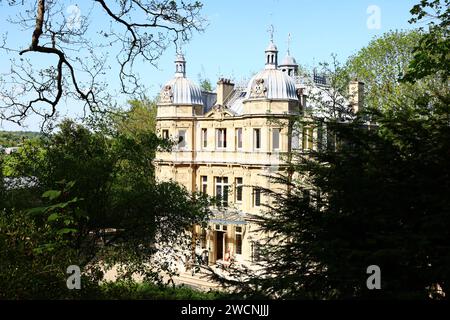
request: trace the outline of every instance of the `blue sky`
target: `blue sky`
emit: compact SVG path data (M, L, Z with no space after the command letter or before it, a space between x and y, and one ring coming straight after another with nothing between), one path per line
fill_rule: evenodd
M342 62L361 48L368 44L370 40L390 30L402 30L414 28L408 22L410 15L409 11L419 0L338 0L232 0L222 1L204 0L203 14L208 20L208 25L203 33L194 34L193 39L183 47L187 61L187 76L197 82L200 74L215 83L219 77L231 78L239 82L264 67L264 51L269 41L268 27L271 23L274 27L274 42L278 45L280 60L286 54L288 33L292 33L290 50L300 64L311 67L322 61L329 60L331 54L335 53ZM158 68L146 64L140 67L142 77L149 88L148 95L153 98L159 91L160 86L173 76L175 47L167 50L158 62ZM12 29L5 21L6 17L14 12L3 5L0 6L1 31L8 30L10 39L15 39L14 45L27 46L31 36ZM61 105L59 109L69 116L76 116L76 109L70 101L67 105ZM9 57L2 53L0 55L0 72L9 71ZM39 124L36 119L29 119L27 130L38 130ZM18 126L3 122L0 129L17 130ZM68 5L87 0L70 0ZM95 23L101 23L101 17L96 18Z

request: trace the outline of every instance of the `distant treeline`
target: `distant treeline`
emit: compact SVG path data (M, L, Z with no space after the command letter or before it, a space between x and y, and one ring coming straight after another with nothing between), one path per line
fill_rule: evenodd
M38 132L26 131L0 131L0 146L7 147L14 147L19 146L22 142L23 140L36 138L42 135Z

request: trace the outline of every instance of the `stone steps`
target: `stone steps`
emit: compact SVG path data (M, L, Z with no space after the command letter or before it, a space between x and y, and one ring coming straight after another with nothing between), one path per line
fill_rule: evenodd
M192 287L196 289L204 291L215 290L219 290L221 289L219 284L210 280L206 274L200 272L193 275L189 272L180 272L180 276L174 277L174 282L179 285L182 284Z

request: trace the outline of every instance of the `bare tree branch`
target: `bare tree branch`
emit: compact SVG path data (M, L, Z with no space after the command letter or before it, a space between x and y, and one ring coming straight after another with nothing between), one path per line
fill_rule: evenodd
M43 127L48 120L54 120L63 105L62 101L82 101L84 113L108 112L115 103L115 96L125 94L134 97L145 94L145 90L135 66L137 58L156 67L157 60L168 47L173 44L178 45L178 41L188 41L194 32L202 31L205 22L200 15L202 5L197 1L190 3L165 0L117 0L113 1L93 0L85 11L87 15L82 15L79 6L65 6L64 2L53 0L17 1L10 0L7 5L20 9L15 18L8 19L9 24L19 30L31 30L31 41L28 47L23 50L9 45L8 30L3 34L0 49L12 56L10 72L0 75L0 119L14 122L20 125L33 114L43 117ZM111 58L114 54L119 67L118 78L120 85L119 92L114 93L111 88L111 81L108 72L112 69ZM110 22L109 31L102 26L100 30L89 20L94 11L97 16L103 14L102 19ZM41 67L47 63L51 65ZM16 61L17 54L20 60ZM67 17L68 12L72 15Z

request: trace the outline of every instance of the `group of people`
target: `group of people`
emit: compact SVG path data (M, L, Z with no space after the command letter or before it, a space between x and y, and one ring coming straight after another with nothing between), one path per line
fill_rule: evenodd
M205 248L201 248L200 246L196 246L195 253L196 258L196 262L200 265L208 265L209 259L209 250Z
M233 256L230 246L225 254L224 258L223 260L228 263L232 264L235 260L234 254Z
M193 273L200 270L200 266L207 266L209 263L209 249L205 248L202 248L198 242L195 248L195 265L193 269ZM235 261L235 258L231 247L228 247L228 248L223 258L220 262L218 261L221 267L226 268L227 268L233 265Z

